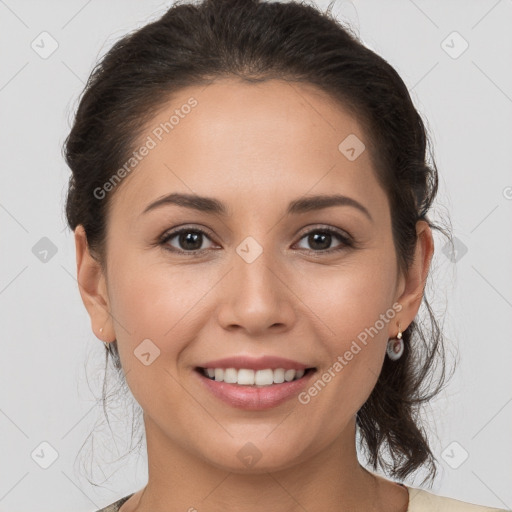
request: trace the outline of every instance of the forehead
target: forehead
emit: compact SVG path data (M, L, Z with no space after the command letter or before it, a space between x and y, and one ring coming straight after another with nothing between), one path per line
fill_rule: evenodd
M368 149L369 143L357 120L334 99L310 84L273 80L257 83L249 83L234 79L221 79L209 85L186 87L175 94L146 125L135 150L148 147L126 174L113 197L111 208L128 210L127 215L138 215L149 201L174 190L247 202L275 196L276 201L284 195L295 198L308 193L344 192L377 202L380 192L373 172ZM353 146L359 155L354 160L353 153L346 153L347 146Z

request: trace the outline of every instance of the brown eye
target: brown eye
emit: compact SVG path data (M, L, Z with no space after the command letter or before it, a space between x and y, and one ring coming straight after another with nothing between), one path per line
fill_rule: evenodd
M197 228L189 228L185 227L167 233L163 235L159 243L167 250L177 253L186 254L195 254L203 252L210 248L202 246L206 238L211 241L210 236L204 230ZM340 251L349 247L353 247L353 243L351 238L343 233L331 228L313 229L306 233L302 236L301 240L305 240L309 244L310 248L301 247L311 252L318 253L330 253ZM338 239L338 245L331 247L333 242Z
M190 252L192 253L201 251L206 249L203 246L204 237L208 238L207 233L199 229L183 228L167 234L161 239L161 244L166 246L168 250L180 252ZM177 247L168 242L176 238ZM167 247L171 244L171 248Z
M311 248L310 250L314 252L333 252L341 250L347 247L351 247L352 245L350 238L340 233L336 230L329 228L324 228L320 229L317 229L310 231L303 236L300 240L306 239ZM331 245L335 237L342 243L332 249Z

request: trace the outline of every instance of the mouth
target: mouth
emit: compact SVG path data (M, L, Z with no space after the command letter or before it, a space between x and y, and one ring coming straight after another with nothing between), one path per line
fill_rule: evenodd
M264 368L260 369L246 368L196 367L194 372L208 393L225 404L238 409L256 411L274 408L295 397L308 385L317 371L316 367L298 368Z
M276 368L258 369L258 370L247 368L210 368L196 367L194 370L204 377L210 380L243 386L249 386L258 388L279 385L284 383L297 381L306 377L317 369L313 367L293 369Z

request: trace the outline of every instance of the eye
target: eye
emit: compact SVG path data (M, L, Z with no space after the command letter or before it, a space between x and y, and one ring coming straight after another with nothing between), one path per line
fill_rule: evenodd
M332 228L324 228L311 230L304 234L301 240L305 239L314 249L307 249L311 252L326 252L330 253L342 250L347 247L352 247L353 243L350 237ZM332 249L330 246L334 238L336 238L342 243Z
M203 245L205 237L211 241L209 234L200 228L183 227L163 234L159 242L165 249L173 252L192 255L208 250ZM348 247L353 247L354 244L350 236L343 233L335 229L327 227L323 227L308 231L301 237L301 241L305 239L314 248L305 250L316 253L330 253L340 251ZM338 239L341 243L334 248L330 247L334 237ZM175 239L174 244L170 243Z
M206 232L197 228L185 228L187 227L165 234L160 242L167 250L184 253L189 253L193 254L205 250L202 246L203 238L205 237L209 238ZM176 249L170 242L176 237L178 246ZM174 248L168 248L169 245Z

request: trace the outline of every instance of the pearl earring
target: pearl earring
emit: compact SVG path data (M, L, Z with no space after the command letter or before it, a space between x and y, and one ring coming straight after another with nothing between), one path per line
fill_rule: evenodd
M103 341L105 348L108 353L111 353L111 347L109 342ZM100 328L99 331L101 334L103 330L103 328Z
M109 342L103 342L106 350L108 353L112 353L111 346Z
M389 358L394 361L398 360L402 356L404 349L404 342L402 338L402 332L400 328L400 323L398 329L398 333L396 337L388 340L387 347L386 351Z

